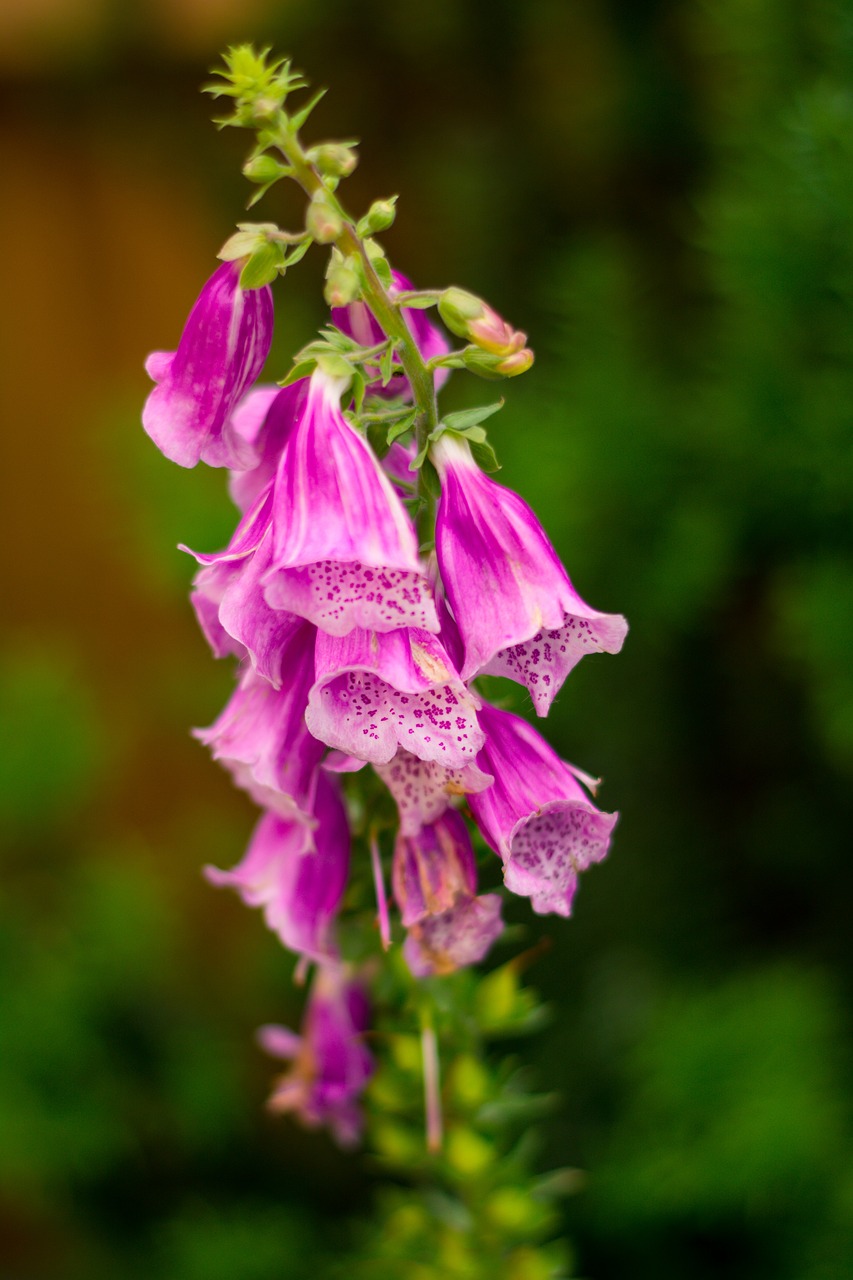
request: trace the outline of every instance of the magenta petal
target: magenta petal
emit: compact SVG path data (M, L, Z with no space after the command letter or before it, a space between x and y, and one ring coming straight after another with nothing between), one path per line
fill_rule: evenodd
M363 1041L369 1018L369 1005L363 987L349 976L342 965L324 964L318 968L312 987L293 1066L278 1082L268 1105L273 1111L292 1112L309 1128L327 1126L342 1146L352 1146L359 1138L364 1124L359 1099L374 1069L373 1060ZM264 1028L263 1044L272 1043L272 1052L280 1057L278 1035L269 1036L271 1032L285 1032L280 1045L290 1053L293 1042L284 1028Z
M395 846L393 866L393 882L394 896L400 910L403 925L408 927L428 916L440 915L453 907L459 897L471 897L476 891L476 863L469 833L464 820L455 810L449 808L434 823L423 827L414 835L399 834Z
M501 899L496 893L461 899L455 906L441 914L426 918L410 930L404 943L403 954L414 977L442 975L476 963L483 959L493 943L502 932L504 927L501 918Z
M247 394L233 413L228 428L231 436L243 442L252 452L253 461L248 469L232 471L229 478L229 492L235 504L241 512L246 512L274 477L283 447L301 411L307 393L308 379L302 379L284 388L276 386L259 386Z
M479 672L507 675L528 686L538 714L545 714L569 671L587 651L618 652L628 627L622 616L601 613L588 606L578 595L532 510L518 495L494 482L479 470L465 442L445 434L431 451L443 483L436 524L436 547L443 582L464 647L465 656L460 675L467 680Z
M492 784L493 778L473 764L468 764L462 769L449 769L439 762L423 760L407 751L400 750L389 763L375 766L376 771L389 789L398 806L401 834L415 834L421 826L434 822L448 808L452 797L482 791Z
M446 764L450 768L460 768L473 761L484 739L475 715L480 702L461 682L438 639L424 630L404 629L381 634L356 628L341 638L318 632L316 655L316 681L310 693L306 718L310 731L328 745L377 764L388 763L402 746L421 758Z
M287 685L278 691L250 668L245 672L237 689L217 721L208 729L195 731L195 736L211 748L214 757L229 769L237 785L246 789L258 803L288 818L298 811L307 817L313 809L317 770L324 748L307 730L304 717L308 693L313 677L314 629L304 624L291 634L282 657L283 667L290 673Z
M177 350L169 362L161 351L148 358L147 369L158 383L147 399L143 412L143 427L167 457L183 466L192 467L201 459L212 466L242 467L251 464L252 453L239 438L226 435L227 422L244 393L256 380L269 352L273 323L273 305L270 287L246 291L239 287L241 261L220 264L202 290L188 317Z
M569 916L579 873L607 855L611 834L619 815L603 813L592 804L572 771L529 724L517 717L484 704L479 717L488 739L477 760L480 767L494 774L494 784L484 792L471 795L469 803L482 835L503 860L505 885L513 892L530 897L535 913Z
M349 868L350 836L344 808L331 781L321 773L318 779L313 815L315 825L311 829L301 820L268 813L259 821L243 861L229 873L206 867L206 876L214 884L236 888L248 905L263 907L267 925L287 947L315 961L335 955L332 936L334 922L346 884Z
M241 660L246 656L245 646L233 637L223 626L220 620L220 606L224 595L235 574L239 571L239 562L228 562L203 567L195 577L190 597L199 625L216 658L234 655Z
M272 607L303 615L326 632L342 636L357 626L383 632L409 625L436 632L438 625L430 584L418 557L414 528L392 486L365 441L344 419L339 406L341 383L317 370L311 378L305 407L283 450L275 483L273 518L273 560L266 582L266 598Z

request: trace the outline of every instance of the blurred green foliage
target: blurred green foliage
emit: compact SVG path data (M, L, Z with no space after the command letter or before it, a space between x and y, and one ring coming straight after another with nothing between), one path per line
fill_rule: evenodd
M118 189L117 153L204 207L210 242L196 246L199 281L245 198L236 151L207 127L195 86L225 39L268 39L333 90L319 110L323 128L364 138L364 162L350 182L364 202L400 190L398 223L384 240L394 261L421 284L470 286L530 334L538 364L512 387L491 432L509 483L535 505L585 599L627 614L633 627L622 656L583 664L562 693L546 731L565 756L606 777L601 803L624 814L611 859L586 877L573 921L528 924L553 942L533 976L557 1010L537 1049L539 1083L565 1100L548 1122L543 1166L582 1166L586 1188L567 1204L578 1274L612 1280L726 1275L733 1280L840 1280L853 1274L849 997L853 733L853 430L853 21L843 0L601 0L435 3L421 12L330 0L256 7L188 54L163 53L151 7L133 6L44 66L5 63L9 128L29 129L28 154L50 154L61 111L75 168L66 226L91 200L102 160ZM185 733L216 714L230 681L210 660L182 601L192 566L171 547L222 542L230 516L219 476L178 472L153 453L127 407L145 388L99 363L87 376L83 463L51 471L77 418L51 419L24 493L44 492L49 551L11 539L10 580L24 585L3 638L1 812L7 839L0 917L0 1271L34 1280L112 1275L248 1280L334 1273L359 1235L378 1170L261 1113L269 1071L250 1041L259 1022L299 1019L289 964L249 911L199 880L200 864L236 862L253 818ZM277 345L278 367L322 318L316 262L288 276ZM116 286L84 241L82 278ZM49 351L55 363L75 337L70 325Z

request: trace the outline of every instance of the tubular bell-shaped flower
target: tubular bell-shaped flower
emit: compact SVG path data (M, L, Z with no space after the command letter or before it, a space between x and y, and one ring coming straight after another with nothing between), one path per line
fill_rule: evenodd
M444 763L451 768L461 768L474 759L484 739L475 715L480 701L462 684L438 638L421 629L405 628L383 634L356 628L343 637L318 632L315 663L316 681L310 693L306 721L311 732L332 747L377 764L388 763L401 746L423 759Z
M481 960L503 928L500 917L501 903L497 894L476 896L477 881L475 856L465 822L455 810L449 808L434 823L424 826L414 835L399 834L395 848L393 868L394 896L401 911L402 923L409 931L404 947L405 958L415 976L448 973Z
M250 668L245 671L235 692L217 721L209 728L195 731L195 736L211 749L213 756L230 770L236 784L249 792L257 803L286 817L299 813L309 819L313 808L317 769L324 750L323 745L306 728L304 715L313 675L314 628L302 623L291 632L281 656L282 665L289 673L288 683L281 689L276 689Z
M443 484L436 524L436 547L442 579L466 653L460 674L465 681L478 673L505 675L527 686L538 714L544 715L570 670L588 651L618 652L628 629L624 617L594 611L579 597L533 512L517 494L495 483L478 468L465 441L446 432L433 447L431 454Z
M142 413L143 427L166 456L183 467L193 467L200 459L212 466L246 467L254 465L252 448L230 429L229 419L241 398L258 377L269 352L273 327L273 300L269 286L244 291L240 286L241 259L221 264L203 288L190 313L176 351L151 353L146 363L147 373L158 384L149 395Z
M514 893L530 897L535 913L570 915L579 873L605 857L618 815L600 812L590 801L571 766L567 765L525 720L485 704L479 715L487 741L477 760L480 767L494 775L494 783L488 790L469 796L469 803L482 835L503 860L505 885Z
M278 935L285 946L315 961L334 956L333 926L347 880L349 867L350 837L346 814L333 782L320 771L313 808L314 826L310 827L301 819L268 812L258 822L243 860L229 872L208 866L204 872L211 883L236 889L248 906L262 906L267 926Z
M268 1104L271 1110L282 1113L293 1112L309 1129L327 1125L341 1146L348 1147L358 1142L364 1125L359 1099L374 1069L373 1058L365 1046L363 1037L369 1022L369 1003L362 984L350 977L344 965L324 964L318 968L313 981L301 1036L279 1026L265 1026L258 1031L261 1045L270 1054L293 1062L292 1068L279 1079Z
M330 634L343 635L357 626L383 632L409 625L437 632L438 625L431 587L419 558L413 525L367 443L345 420L338 404L345 383L317 369L311 378L305 407L283 450L274 486L272 563L266 578L266 599L272 607L300 614Z

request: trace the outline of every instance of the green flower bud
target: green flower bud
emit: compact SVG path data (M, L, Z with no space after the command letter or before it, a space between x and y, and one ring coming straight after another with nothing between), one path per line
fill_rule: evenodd
M368 236L385 230L393 224L396 216L395 206L397 197L395 196L388 199L378 200L373 203L367 213L358 223L358 231L361 236Z
M338 308L343 307L357 300L361 291L361 281L356 271L346 263L340 262L332 265L328 273L324 289L324 297L327 304L330 308Z
M322 244L331 243L337 239L343 229L343 221L338 211L330 201L326 192L318 190L312 198L309 204L306 215L306 227L315 241Z
M257 183L268 184L275 181L289 172L288 167L269 154L262 154L253 157L243 165L243 174L248 180Z
M485 314L486 304L474 294L457 287L450 287L441 293L438 300L438 309L442 319L448 328L456 335L470 340L470 321L480 318Z
M352 173L358 162L358 157L351 145L340 143L326 143L310 148L307 153L307 158L324 176L345 177Z
M534 358L533 352L528 348L514 351L508 355L497 354L482 349L476 346L469 346L462 354L466 369L487 380L498 380L502 378L516 376L528 370L532 365Z

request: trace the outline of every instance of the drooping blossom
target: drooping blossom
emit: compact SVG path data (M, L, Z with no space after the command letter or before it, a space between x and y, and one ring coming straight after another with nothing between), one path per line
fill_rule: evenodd
M273 300L269 286L244 291L239 284L242 260L222 263L204 286L189 315L176 351L151 353L145 365L150 377L158 384L149 395L142 414L143 427L166 456L180 465L191 468L201 460L212 466L244 467L253 465L251 447L230 429L231 415L248 388L257 380L270 349L273 326Z
M401 747L426 760L440 762L451 768L462 768L473 761L484 739L475 717L480 701L462 684L438 638L423 630L408 628L382 633L355 628L343 637L318 632L315 662L316 680L310 694L306 718L309 729L329 746L377 764L388 763Z
M363 1038L369 1022L369 1003L363 986L340 964L322 964L316 971L300 1036L283 1027L267 1026L260 1029L259 1040L267 1053L293 1063L291 1068L278 1080L268 1104L271 1110L281 1113L293 1112L308 1128L327 1126L341 1146L351 1147L359 1140L363 1127L363 1116L359 1099L373 1072L374 1064Z
M507 676L528 687L537 713L544 716L570 670L586 653L600 651L615 653L621 648L628 627L623 616L596 612L581 599L531 509L517 494L495 483L478 468L465 441L446 432L433 447L431 455L443 481L436 526L436 547L442 580L464 645L463 680L484 673Z
M366 305L361 302L354 302L345 307L333 308L331 313L332 323L357 341L361 346L369 348L384 342L386 335ZM419 349L424 361L449 352L450 345L446 337L429 319L424 310L403 307L403 315L407 326ZM394 374L385 387L380 384L378 366L375 371L375 379L370 385L370 390L389 398L396 397L411 398L411 388L405 374ZM414 288L411 282L399 272L393 270L389 294L393 298ZM441 368L434 373L436 389L441 387L449 375L449 370Z
M579 774L566 764L528 723L518 717L484 704L479 717L486 734L486 743L477 760L480 767L494 776L493 786L469 797L469 803L482 835L503 860L505 885L513 892L530 898L536 914L570 915L579 873L606 856L617 814L603 813L592 804L579 780Z
M383 632L410 625L434 632L439 628L430 583L418 554L414 528L391 484L366 442L341 414L339 399L345 383L318 368L312 375L303 412L285 443L273 489L273 542L271 566L266 577L265 595L270 606L304 616L328 634L343 635L357 626Z
M210 728L195 731L195 736L211 749L213 756L230 771L236 784L246 790L257 803L285 817L301 814L309 821L313 809L317 770L325 747L307 729L304 716L308 694L313 678L314 629L303 622L290 636L282 661L291 678L278 690L249 667L243 672L238 687L216 722Z
M378 764L373 767L390 791L398 807L401 834L415 834L423 825L435 822L448 807L452 798L484 790L491 785L493 778L481 770L476 763L468 763L461 769L450 769L440 762L424 760L405 750L399 750L392 760L384 764Z
M434 823L423 826L413 835L398 834L393 863L394 896L400 910L403 924L409 931L404 946L404 955L415 976L448 973L481 960L503 928L500 916L501 903L498 894L478 896L475 856L465 822L455 810L448 808Z
M287 948L316 961L335 955L333 926L346 884L349 869L350 837L346 814L334 783L321 771L317 780L311 826L298 817L285 817L269 811L258 822L243 860L229 872L208 866L204 873L213 884L235 888L249 906L263 908L266 923Z

